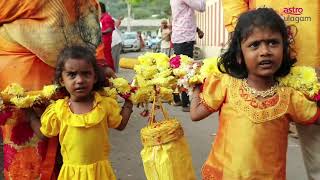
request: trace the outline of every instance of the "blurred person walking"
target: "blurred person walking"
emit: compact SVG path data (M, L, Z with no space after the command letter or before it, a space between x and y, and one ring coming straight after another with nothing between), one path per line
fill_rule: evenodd
M171 50L170 46L171 36L171 31L168 25L167 19L166 21L165 19L161 21L161 23L160 28L158 33L158 37L161 38L161 42L160 49L161 47L161 52L166 54L169 58L171 55Z
M111 51L112 35L115 28L114 20L113 20L111 16L106 10L106 8L104 4L100 2L99 2L101 10L102 15L101 13L100 23L102 35L102 39L104 46L104 52L105 60L108 66L114 71L115 71L115 68L113 60Z
M122 33L121 33L120 29L120 25L123 18L124 17L119 17L119 18L115 20L115 29L112 34L112 40L111 47L112 57L114 61L115 71L117 74L119 71L119 65L120 55L123 43Z

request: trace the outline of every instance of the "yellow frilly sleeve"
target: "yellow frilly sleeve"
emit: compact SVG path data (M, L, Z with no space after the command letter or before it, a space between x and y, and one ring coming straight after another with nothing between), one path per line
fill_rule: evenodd
M228 77L227 75L223 75L215 76L217 75L214 75L210 76L205 80L202 93L201 92L200 97L201 99L203 104L208 107L209 110L214 111L218 111L220 108L226 97L226 93L227 87L226 89L226 84L228 81Z
M46 109L44 113L42 114L41 119L41 125L40 130L44 136L49 137L57 136L59 134L60 128L60 121L57 117L57 115L55 111L56 107L56 103L52 103L54 104L49 105Z
M233 32L237 22L237 20L240 14L247 11L249 8L248 3L244 0L223 0L223 12L224 24L228 32Z
M298 91L293 90L293 92L291 94L291 102L288 108L288 111L291 119L296 122L299 123L305 124L309 124L313 123L319 118L320 112L316 102L310 100L306 98L304 94Z
M107 119L108 127L111 128L116 128L120 125L122 118L121 114L120 116L121 109L118 104L116 100L108 97L107 103L107 107L106 108L110 109L109 110L107 114Z

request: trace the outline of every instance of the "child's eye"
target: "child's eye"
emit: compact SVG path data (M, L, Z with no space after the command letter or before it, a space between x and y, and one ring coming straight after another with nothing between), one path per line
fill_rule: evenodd
M260 43L261 42L256 41L252 43L248 46L251 48L255 48L254 49L258 47Z
M269 46L274 46L279 44L281 43L277 40L271 40L269 41L268 42Z
M70 72L66 75L71 78L75 78L76 74L77 73Z
M85 72L82 74L86 77L90 77L92 74L92 72Z

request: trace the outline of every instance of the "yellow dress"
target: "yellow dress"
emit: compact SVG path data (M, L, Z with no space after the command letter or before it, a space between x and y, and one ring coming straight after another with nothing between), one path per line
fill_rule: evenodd
M288 87L278 87L276 95L263 101L258 100L244 90L242 80L224 74L220 76L211 76L205 82L203 91L200 95L203 104L207 106L212 112L219 111L219 128L209 156L204 165L202 171L203 180L251 180L255 179L272 180L285 180L286 176L286 164L287 138L289 122L292 120L296 122L305 124L314 122L320 114L316 103L308 100L303 94Z
M85 114L76 114L72 113L68 105L68 98L57 101L49 106L41 117L41 131L45 136L50 137L59 135L59 139L61 146L61 152L63 159L63 165L59 175L58 180L70 180L74 179L89 180L114 180L116 179L108 158L110 147L108 132L108 128L114 128L118 127L122 119L120 113L120 109L116 100L108 97L103 97L96 93L95 96L94 109Z

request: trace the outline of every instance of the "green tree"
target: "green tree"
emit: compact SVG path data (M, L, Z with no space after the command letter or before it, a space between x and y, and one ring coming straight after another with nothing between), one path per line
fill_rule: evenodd
M128 3L131 7L130 8L130 14L131 18L132 16L136 19L141 19L152 18L152 15L156 15L156 18L166 18L171 14L171 10L169 1L157 0L108 0L107 4L108 10L114 17L123 16L128 16Z

